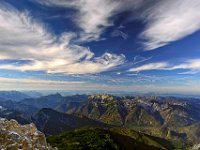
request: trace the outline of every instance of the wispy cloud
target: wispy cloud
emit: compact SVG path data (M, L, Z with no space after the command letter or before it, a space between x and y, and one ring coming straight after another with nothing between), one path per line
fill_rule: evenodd
M114 30L111 34L111 37L121 37L125 40L127 40L128 36L127 34L117 29L118 30Z
M79 74L96 73L109 70L115 67L124 63L125 59L125 55L119 55L108 53L103 54L101 57L95 57L95 54L89 49L72 43L71 40L75 37L75 33L63 33L63 35L58 37L52 34L47 28L44 24L32 18L28 12L21 12L8 5L0 4L0 23L1 21L0 30L0 50L0 59L3 60L3 59L26 60L30 63L20 64L0 64L0 69L8 69L26 71L45 71L49 73Z
M149 70L162 70L166 68L167 66L168 68L168 63L164 62L160 62L158 63L153 63L147 64L134 68L129 69L129 71L134 72L144 71Z
M164 1L154 0L149 0L148 2L143 0L79 0L42 0L44 1L38 0L36 1L40 3L49 6L56 7L54 6L74 9L76 14L73 17L75 24L82 30L79 34L78 41L90 41L103 39L102 34L106 28L114 25L113 20L114 16L121 13L129 11L133 13L129 17L128 21L132 21L134 19L139 19L144 22L146 26L143 32L138 36L143 40L144 49L148 50L152 50L168 44L172 42L183 38L199 30L200 28L200 11L199 13L200 1L198 0L175 0L177 1L171 0ZM119 35L123 37L123 38L127 38L124 33L115 31L112 35Z
M152 57L145 57L138 55L134 57L133 64L134 65L147 61L152 59Z
M186 70L190 70L189 72L185 72L183 73L188 73L192 71L194 73L198 73L200 70L200 59L192 59L194 60L189 60L185 62L180 64L176 64L174 65L167 62L159 62L147 64L145 64L141 66L129 69L130 72L135 72L151 70L175 70L179 69Z
M39 3L44 4L50 6L56 6L68 8L72 8L76 10L76 13L74 17L74 22L84 31L80 33L80 36L79 41L86 41L97 40L101 39L101 35L105 29L105 28L113 25L113 21L111 19L113 16L121 12L126 11L131 9L133 10L137 8L142 5L143 0L114 0L72 0L74 1L68 0L42 0L44 1L37 0Z
M198 0L175 0L177 1L171 0L168 0L164 1L160 1L151 7L146 10L143 14L143 18L144 18L147 25L145 31L139 36L145 40L144 45L145 49L148 50L156 49L157 48L168 44L171 42L176 41L189 35L200 29L200 10L199 12L200 5L200 1Z

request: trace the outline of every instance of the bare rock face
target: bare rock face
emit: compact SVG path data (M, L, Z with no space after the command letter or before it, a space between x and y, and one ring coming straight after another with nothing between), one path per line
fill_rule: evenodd
M8 121L8 120L1 118L0 121L0 149L10 150L55 150L57 149L53 148L47 144L46 139L44 134L37 130L37 129L34 124L20 125L17 121L13 120Z

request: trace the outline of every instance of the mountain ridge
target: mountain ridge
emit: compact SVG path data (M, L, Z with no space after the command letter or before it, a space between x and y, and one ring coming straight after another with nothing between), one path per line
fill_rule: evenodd
M32 118L32 120L36 125L38 129L47 135L52 135L64 132L71 131L77 128L85 127L89 126L88 127L92 126L93 127L109 128L113 127L110 125L106 125L108 124L103 123L87 118L83 118L76 116L59 112L50 108L43 108L35 114Z

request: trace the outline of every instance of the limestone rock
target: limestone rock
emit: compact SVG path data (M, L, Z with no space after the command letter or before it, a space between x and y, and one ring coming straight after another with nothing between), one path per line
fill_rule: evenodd
M0 149L11 150L56 150L56 148L52 148L51 146L47 144L45 136L42 132L38 131L34 124L20 125L17 121L12 119L12 120L9 121L3 118L1 118L0 121Z

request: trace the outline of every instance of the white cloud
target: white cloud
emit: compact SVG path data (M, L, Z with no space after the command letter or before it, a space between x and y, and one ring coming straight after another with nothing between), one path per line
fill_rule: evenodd
M160 62L158 63L153 63L147 64L134 68L129 69L129 71L134 72L144 71L151 70L162 70L166 68L167 66L168 68L168 63L164 62Z
M164 0L157 3L152 7L148 8L147 10L143 15L144 19L147 24L147 26L143 33L139 36L145 40L144 45L146 50L151 50L168 44L171 42L178 40L187 36L191 34L200 29L200 10L199 12L200 5L200 1L198 0Z
M68 8L74 8L77 12L73 19L74 19L75 23L84 31L82 32L81 32L79 41L86 41L97 40L101 39L101 35L106 27L112 26L113 24L111 17L121 12L126 11L131 9L133 10L137 8L142 5L143 0L91 0L44 0L42 1L38 0L39 3L51 6L56 6Z
M179 64L173 65L167 62L160 62L147 64L137 67L129 69L130 72L132 72L145 71L150 70L175 70L179 69L186 70L191 70L183 73L183 74L185 73L189 74L190 73L198 73L200 70L200 59L192 59L194 60L189 60L183 63Z
M196 59L192 60L189 60L185 63L177 65L171 68L172 69L187 69L196 70L200 70L200 59Z
M125 59L125 55L118 55L107 53L100 57L95 57L93 52L92 52L87 48L74 44L70 41L75 37L74 33L64 33L59 38L48 31L46 26L40 22L32 18L28 12L20 12L16 10L10 6L6 5L0 5L0 37L0 59L30 60L32 62L22 65L10 65L0 64L0 69L10 69L26 71L46 71L50 73L78 74L93 73L97 73L109 70L115 67L124 63Z
M143 43L146 50L152 50L178 40L187 36L195 32L200 29L200 13L199 9L200 5L200 0L164 0L160 1L156 0L151 0L147 1L141 0L72 0L37 0L39 3L55 7L55 6L60 7L68 8L76 10L76 14L72 17L77 26L83 31L79 33L79 37L78 41L88 41L104 39L101 36L104 31L107 27L113 26L113 17L118 14L123 12L132 11L132 15L129 16L128 21L132 21L134 19L141 19L146 25L146 27L140 36L144 41ZM126 38L125 34L119 32L114 34L121 35Z
M196 74L200 72L200 59L193 59L195 60L190 60L185 63L174 66L171 68L169 69L173 70L177 69L181 69L190 70L188 71L187 71L179 73L180 74L191 74L189 75L194 74Z

